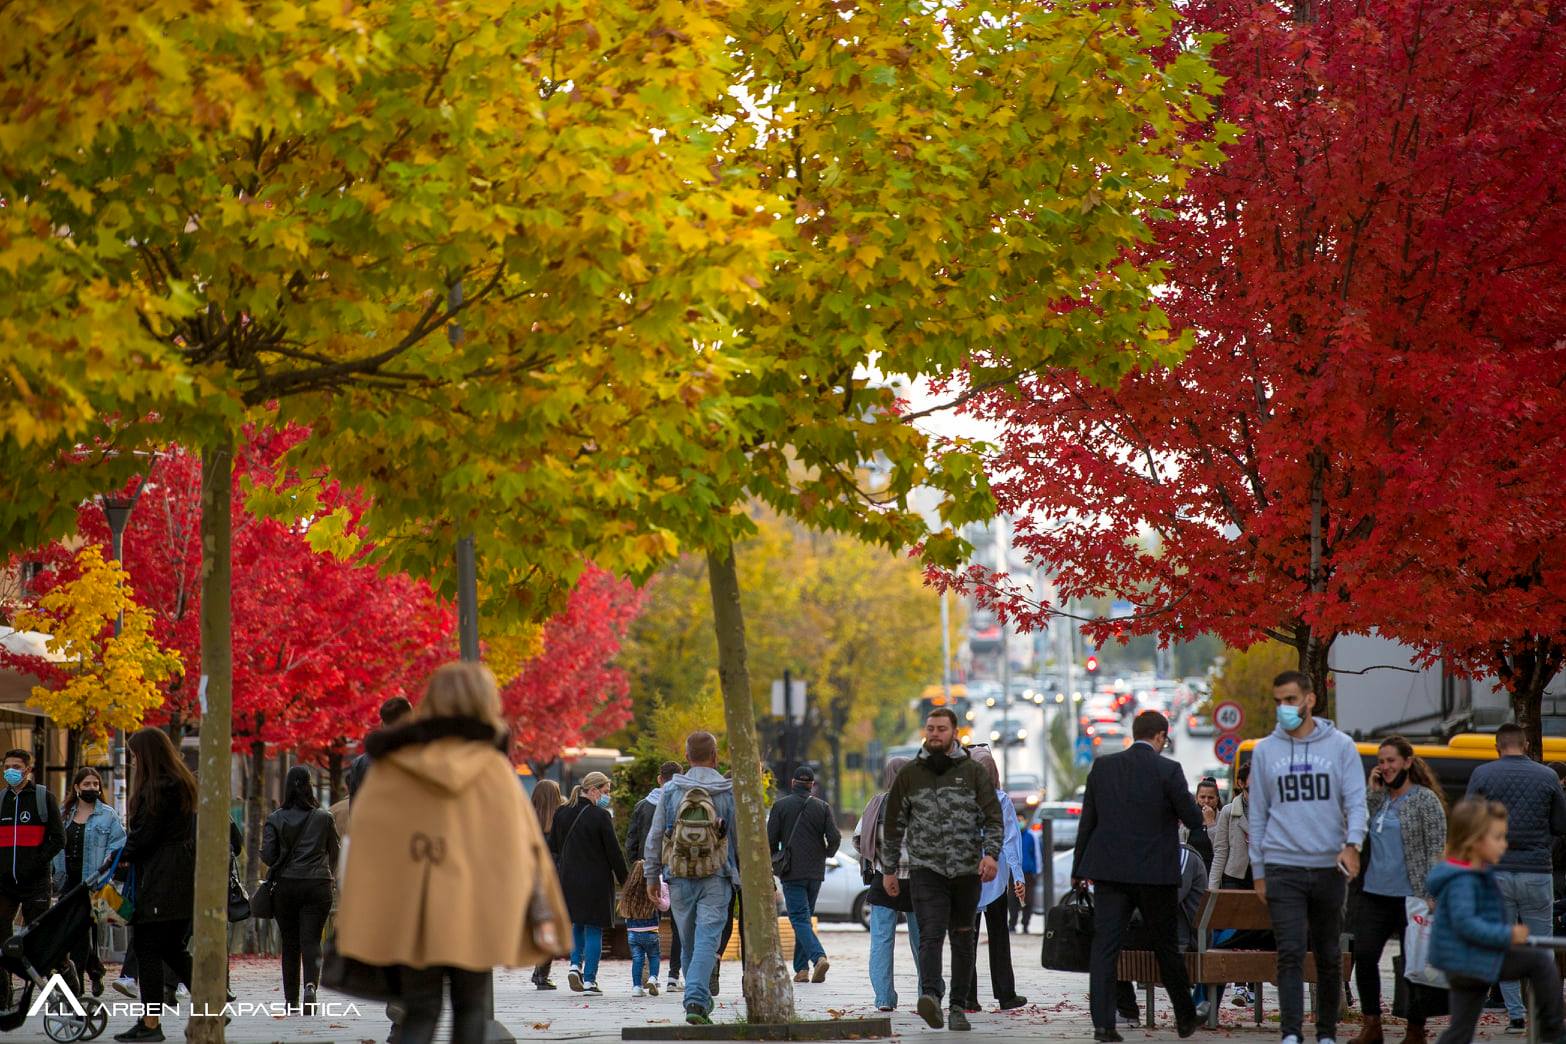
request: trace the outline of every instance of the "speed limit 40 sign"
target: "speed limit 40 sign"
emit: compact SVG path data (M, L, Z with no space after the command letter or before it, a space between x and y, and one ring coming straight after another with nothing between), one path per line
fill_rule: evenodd
M1213 711L1212 719L1219 732L1237 732L1243 723L1244 715L1242 708L1238 703L1231 701L1226 701L1217 705Z

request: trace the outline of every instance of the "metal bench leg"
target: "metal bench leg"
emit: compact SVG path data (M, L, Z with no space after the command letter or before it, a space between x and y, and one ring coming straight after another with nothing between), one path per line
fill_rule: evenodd
M1261 1026L1264 1020L1263 1001L1263 993L1264 983L1255 983L1250 985L1252 986L1254 999L1254 1012L1255 1022L1257 1026Z
M1219 1003L1218 990L1221 984L1205 984L1209 1010L1207 1021L1207 1026L1211 1029L1216 1029L1219 1024Z
M1537 1000L1531 987L1530 981L1526 978L1521 981L1522 997L1525 1008L1526 1020L1526 1038L1527 1044L1539 1044L1540 1039Z
M1313 1024L1318 1022L1319 1017L1318 994L1316 984L1311 984L1309 990L1309 995L1311 1015Z
M1156 1024L1154 1012L1155 992L1155 987L1153 983L1144 984L1146 993L1146 1003L1145 1026L1148 1028L1154 1028Z

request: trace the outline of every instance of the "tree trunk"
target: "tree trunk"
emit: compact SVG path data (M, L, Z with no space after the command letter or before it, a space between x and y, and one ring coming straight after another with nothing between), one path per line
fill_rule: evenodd
M1560 670L1566 655L1566 642L1550 636L1529 633L1501 644L1496 649L1497 675L1508 688L1514 721L1525 730L1529 757L1542 761L1542 698L1547 685Z
M771 863L766 842L766 811L747 657L746 637L733 547L707 553L707 560L736 806L736 824L744 915L744 962L743 987L749 1023L755 1024L790 1022L795 1016L791 974L781 955L778 938Z
M328 755L328 762L329 804L334 805L343 797L343 754L339 748Z
M186 1040L222 1044L225 1026L220 1014L227 990L227 867L229 856L230 763L232 695L231 529L232 435L203 452L201 533L202 547L201 654L205 695L200 732L200 763L195 888L192 1002L196 1012L211 1011L213 1016L192 1018L187 1025Z
M1292 644L1298 658L1297 669L1311 679L1316 698L1313 713L1317 716L1333 718L1333 707L1331 698L1330 683L1329 654L1336 635L1322 636L1314 632L1306 625L1302 623L1295 626Z

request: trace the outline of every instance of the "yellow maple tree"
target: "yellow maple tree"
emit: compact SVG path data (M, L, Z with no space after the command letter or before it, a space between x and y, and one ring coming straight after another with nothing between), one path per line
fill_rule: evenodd
M161 684L182 667L178 652L161 647L153 634L153 613L136 603L125 570L118 562L106 560L98 547L89 545L78 554L79 575L42 596L35 604L15 613L15 626L49 634L48 651L65 658L68 674L62 686L36 685L27 703L45 712L59 726L81 732L93 740L101 740L115 729L134 730L140 726L148 710L162 704ZM112 622L123 612L123 624L118 635L113 634Z

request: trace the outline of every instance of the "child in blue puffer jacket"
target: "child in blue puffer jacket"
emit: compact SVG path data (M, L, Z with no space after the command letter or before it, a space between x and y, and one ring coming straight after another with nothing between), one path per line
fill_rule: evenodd
M1561 980L1553 957L1544 950L1520 948L1530 933L1525 925L1508 922L1493 868L1507 849L1507 812L1502 804L1469 797L1454 806L1448 831L1447 860L1430 872L1427 885L1436 905L1429 963L1447 974L1450 982L1450 1024L1436 1044L1470 1044L1490 986L1502 980L1530 980L1541 1020L1540 1040L1563 1042Z

